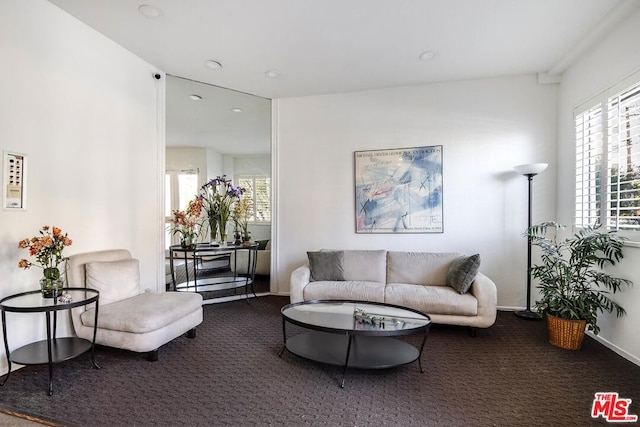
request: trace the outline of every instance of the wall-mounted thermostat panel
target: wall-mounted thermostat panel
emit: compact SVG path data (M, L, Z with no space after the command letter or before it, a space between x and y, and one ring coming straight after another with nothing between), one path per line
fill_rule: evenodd
M2 183L3 201L3 210L24 210L26 207L26 156L20 153L6 152L3 153L3 179Z

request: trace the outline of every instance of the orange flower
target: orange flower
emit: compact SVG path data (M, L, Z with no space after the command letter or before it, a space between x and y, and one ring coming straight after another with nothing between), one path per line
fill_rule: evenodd
M36 261L32 263L27 260L23 259L18 262L18 267L25 269L35 265L44 269L53 268L58 268L59 264L67 260L62 254L64 247L72 245L72 241L59 227L44 225L40 231L38 236L21 240L18 243L18 247L29 250L29 255L35 257Z

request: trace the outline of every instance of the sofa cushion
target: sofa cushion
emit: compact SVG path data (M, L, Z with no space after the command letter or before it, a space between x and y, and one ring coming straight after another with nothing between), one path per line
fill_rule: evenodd
M321 281L344 280L343 257L343 251L320 251L318 252L307 252L311 274L310 281Z
M445 286L447 274L452 261L462 254L456 253L438 253L416 252L394 252L390 251L387 255L387 268L386 283L396 283Z
M386 279L386 250L344 250L344 274L345 280L356 281L364 281L385 283Z
M461 294L457 293L454 289L447 286L417 286L414 284L390 283L385 288L385 303L403 306L415 309L427 314L440 314L470 316L476 316L478 313L478 307L477 300L471 293Z
M124 260L101 262L90 262L85 265L85 272L86 276L85 281L86 287L100 291L99 302L100 306L132 297L140 294L139 285L139 261L136 259L126 259Z
M451 287L461 294L467 293L476 277L480 264L480 258L479 253L471 256L462 256L455 259L451 264L447 274L446 281L447 285Z
M147 292L124 300L105 305L101 305L99 310L98 327L104 329L142 334L162 328L186 316L195 310L201 308L202 302L202 296L196 293L168 292ZM80 315L83 325L93 328L95 321L95 309L91 308Z
M360 281L314 281L306 285L303 291L304 300L352 300L378 302L384 302L385 284L380 282Z

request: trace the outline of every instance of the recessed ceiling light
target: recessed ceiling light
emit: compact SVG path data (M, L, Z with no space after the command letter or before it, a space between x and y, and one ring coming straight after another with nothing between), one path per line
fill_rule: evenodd
M202 100L202 97L196 94L191 94L187 96L191 99L191 100L196 101Z
M213 60L208 60L205 62L205 66L210 69L218 69L222 68L222 64L220 62Z
M419 59L422 61L428 61L432 60L435 56L435 52L433 51L424 51L424 52L420 54Z
M162 15L162 11L157 7L152 5L141 5L138 9L141 14L146 17L151 19L156 18Z
M276 78L280 76L282 74L277 70L273 69L265 72L265 75L270 78Z
M235 108L231 108L231 111L237 113L243 112L243 109L238 107L233 107Z

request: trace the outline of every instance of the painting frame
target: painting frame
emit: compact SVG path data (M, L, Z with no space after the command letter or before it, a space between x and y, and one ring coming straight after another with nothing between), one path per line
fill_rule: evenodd
M443 145L438 145L416 147L359 151L354 151L355 230L357 234L427 234L444 232L443 201Z

